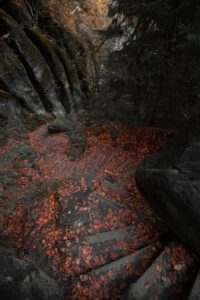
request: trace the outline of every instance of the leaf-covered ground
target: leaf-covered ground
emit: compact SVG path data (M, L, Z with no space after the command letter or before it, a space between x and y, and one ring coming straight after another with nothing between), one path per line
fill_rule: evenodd
M167 131L154 128L146 127L135 129L123 125L108 123L85 131L86 143L84 153L71 147L69 138L65 133L53 134L48 133L47 126L43 125L34 131L9 140L7 144L0 149L0 204L1 208L0 219L1 238L5 241L10 241L20 250L21 256L25 259L31 259L48 273L59 280L66 287L66 299L118 299L123 291L131 281L136 281L163 250L171 268L164 279L171 280L171 285L176 284L176 277L180 282L179 293L187 277L186 272L193 262L192 258L181 245L171 245L167 251L163 249L166 242L166 229L162 223L155 215L140 194L135 185L135 171L139 163L148 155L156 152L164 147L171 133ZM162 266L159 262L153 273L162 273Z

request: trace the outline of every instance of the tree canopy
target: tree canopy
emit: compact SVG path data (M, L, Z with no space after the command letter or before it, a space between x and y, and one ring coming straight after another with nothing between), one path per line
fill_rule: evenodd
M149 105L151 105L152 111L151 116L147 118L149 122L154 122L155 116L161 110L165 112L165 116L170 120L174 118L181 121L188 118L190 113L198 99L200 92L200 72L199 68L200 58L200 6L199 1L192 0L117 0L110 7L109 15L112 18L112 22L106 33L107 37L121 37L124 42L123 48L119 51L115 52L113 56L117 69L119 68L121 72L114 72L115 82L119 82L134 94L134 99L149 110Z

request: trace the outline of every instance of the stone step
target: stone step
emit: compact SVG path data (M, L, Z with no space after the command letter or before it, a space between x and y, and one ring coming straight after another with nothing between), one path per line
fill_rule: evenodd
M132 225L132 215L131 211L125 208L98 194L94 194L89 188L86 192L81 191L73 194L71 196L63 198L60 205L63 207L59 213L57 225L63 229L70 227L74 229L79 237L84 235L84 236L117 229Z
M121 171L125 169L134 161L133 158L129 157L128 159L119 166L119 170Z
M138 280L137 282L132 284L129 288L128 292L123 296L123 300L142 300L157 299L161 300L168 299L174 299L177 293L180 293L184 288L186 283L193 263L193 259L189 256L187 252L182 245L174 243L170 243L163 251L159 256L147 270Z
M71 175L71 176L75 175L76 176L80 176L80 171L81 163L77 162L72 162L70 167L69 165L69 172Z
M100 170L103 171L107 170L107 169L112 161L116 155L116 153L112 152L109 157L105 159L105 160L100 167Z
M109 263L113 261L122 257L126 256L131 253L130 245L135 231L135 226L132 225L128 227L117 229L118 230L104 232L93 235L80 238L78 242L74 241L68 241L64 243L60 249L61 253L62 251L66 257L66 259L71 256L71 265L66 267L69 268L73 271L73 275L78 275L83 274L90 271L91 269L95 269L101 266Z
M91 245L94 244L105 242L112 240L116 240L120 239L120 241L128 237L130 238L133 233L135 230L135 225L133 225L126 227L122 228L112 231L105 232L94 235L87 237L84 238L84 241Z
M98 210L94 208L93 210L87 211L83 211L79 213L74 213L66 214L60 217L58 225L64 230L66 228L71 228L75 230L78 237L86 236L88 235L92 235L109 230L115 230L118 228L123 228L127 226L131 225L130 216L127 220L123 218L123 214L129 215L123 211L113 212L110 208L107 212L103 213L101 209ZM110 219L107 218L110 217Z
M86 161L85 167L84 174L88 174L90 169L93 158L93 156L91 153L88 157L88 159Z
M86 161L85 168L85 174L90 174L88 173L96 174L101 173L99 172L104 171L107 169L114 158L116 154L115 153L111 153L108 157L103 151L101 152L95 156L91 154L88 157Z
M122 258L115 261L102 267L92 271L85 275L81 275L79 279L74 286L72 299L78 299L76 300L86 299L90 300L117 299L121 293L122 290L127 287L129 283L137 280L144 272L149 265L155 258L159 254L159 249L153 244L149 246L140 250L135 253Z
M71 196L63 199L63 203L64 209L62 209L58 217L58 226L62 228L71 227L76 231L79 237L81 236L92 235L102 232L114 230L135 224L135 223L139 224L142 223L142 225L138 227L138 239L142 240L144 237L147 241L150 236L154 236L158 235L164 231L162 226L163 225L153 219L145 218L145 214L138 212L133 212L130 210L115 202L107 197L93 193L90 189L85 192L80 192L72 194ZM139 234L141 237L139 238Z
M99 166L105 155L103 153L99 153L101 154L98 154L93 163L93 165L91 169L91 173L97 173Z
M89 188L92 188L93 184L93 182L96 178L96 174L92 173L90 173L83 176L83 177L85 181L85 182Z
M92 269L96 269L111 262L126 256L144 247L148 244L151 244L155 239L155 235L149 235L148 241L143 239L138 233L135 225L130 226L111 231L104 232L89 236L81 237L78 241L68 241L64 243L61 248L61 252L63 252L66 258L71 257L71 265L66 267L73 271L73 275L78 275L83 274L88 272Z
M102 202L104 202L109 206L115 209L121 209L125 208L121 205L112 200L107 197L103 196L98 193L96 194L96 198L100 200Z
M126 196L129 194L117 184L115 183L113 183L108 180L102 180L101 182L107 189L118 193Z

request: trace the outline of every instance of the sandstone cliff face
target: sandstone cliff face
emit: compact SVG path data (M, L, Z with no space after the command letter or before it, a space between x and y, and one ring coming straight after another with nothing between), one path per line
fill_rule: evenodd
M1 51L0 58L2 62L0 70L0 77L1 101L3 109L1 111L2 124L11 124L10 120L10 111L12 111L13 118L18 120L17 123L23 126L27 123L26 119L32 117L42 121L50 118L66 118L68 114L73 114L81 110L87 106L89 101L86 95L90 95L96 84L96 77L99 70L99 63L97 60L96 49L101 45L101 41L96 31L104 29L108 24L107 14L108 10L108 1L67 1L49 1L39 0L35 1L15 0L7 1L1 0L0 23L0 45Z
M55 23L64 28L66 34L68 34L68 43L76 53L76 58L79 64L79 67L84 74L86 80L91 89L93 88L92 80L95 75L95 68L97 67L98 61L96 50L101 46L102 40L98 33L99 30L103 30L107 28L110 22L109 18L107 17L110 0L101 0L95 1L89 0L65 1L63 0L59 1L53 0L49 1L41 0L33 1L33 5L38 13L38 18L44 22L44 27L51 26L51 19L47 25L47 14L53 19Z

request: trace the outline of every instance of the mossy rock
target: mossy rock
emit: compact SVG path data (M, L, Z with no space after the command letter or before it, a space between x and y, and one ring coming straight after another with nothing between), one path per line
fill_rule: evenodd
M72 120L68 119L55 119L48 127L48 131L54 133L63 132L67 132L69 133L73 131L74 129L74 125Z
M72 148L78 148L83 150L85 145L85 137L83 132L76 126L76 122L75 122L70 119L55 119L48 127L48 131L52 133L66 132L69 136Z

